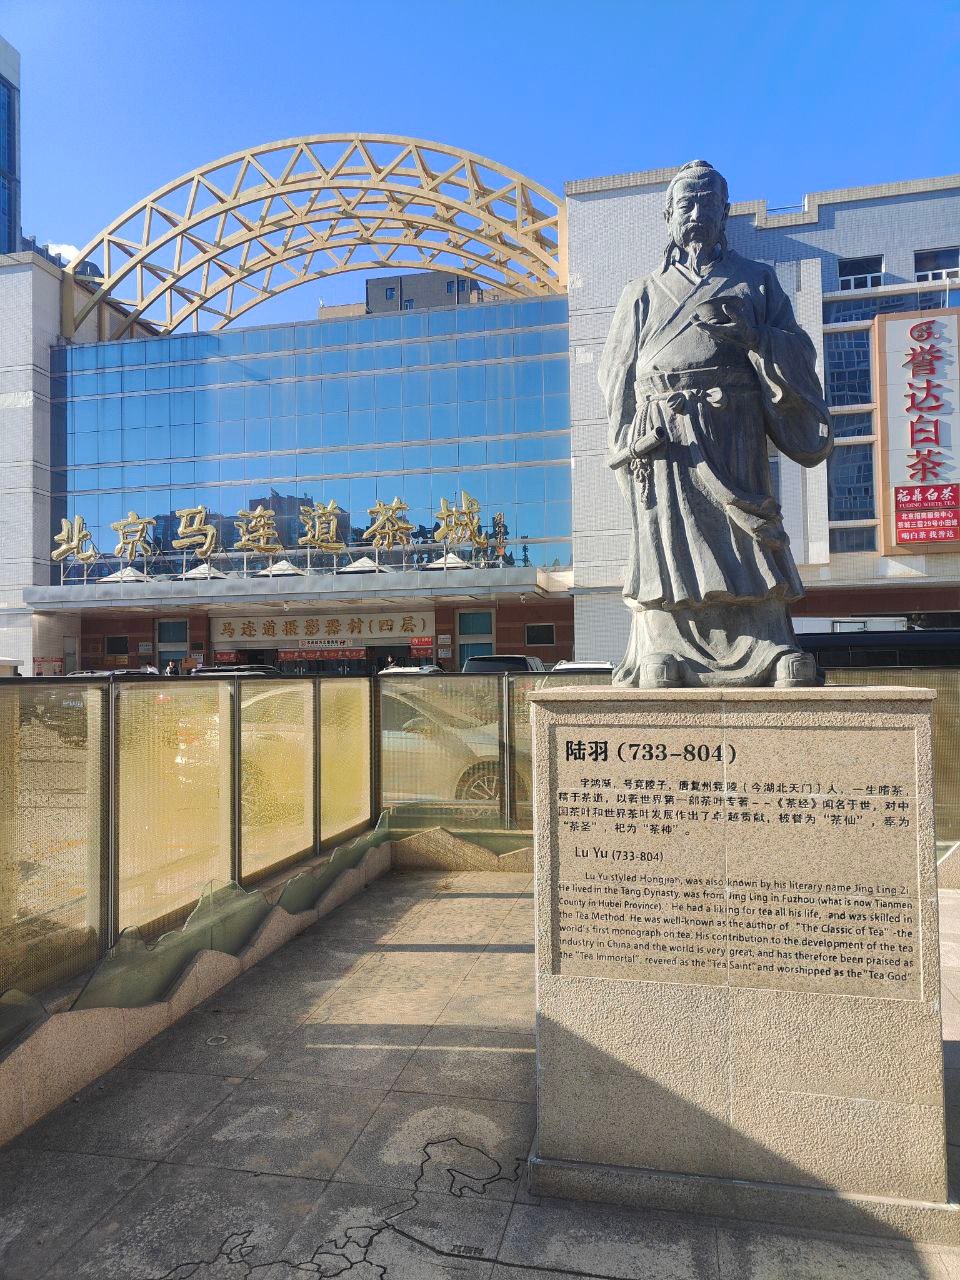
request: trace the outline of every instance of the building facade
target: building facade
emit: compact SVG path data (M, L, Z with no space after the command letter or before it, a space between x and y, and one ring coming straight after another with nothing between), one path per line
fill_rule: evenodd
M365 671L395 660L426 660L456 670L467 657L496 650L537 654L549 663L572 655L570 446L566 299L561 296L486 304L474 290L474 303L342 318L227 332L57 346L52 357L50 517L59 542L51 583L26 593L37 616L78 618L77 660L82 669L126 669L170 661L258 661L300 671ZM35 670L57 670L60 654L34 652Z
M809 471L785 458L772 458L786 525L808 594L795 610L797 629L818 630L851 625L901 625L915 615L960 620L960 542L954 515L959 473L955 451L957 278L960 237L960 177L813 194L798 209L769 210L763 201L733 204L726 234L736 252L773 265L799 320L815 342L838 445L828 463ZM607 425L597 380L597 363L621 288L630 279L649 274L661 263L665 242L663 207L672 168L573 182L566 187L569 228L569 273L575 622L578 658L618 660L626 643L628 620L619 592L631 524L614 478L605 463ZM911 385L922 389L923 365L910 366L910 349L933 343L942 353L932 370L938 398L920 404L930 422L917 422Z
M480 301L481 291L479 283L451 272L432 271L390 276L376 276L365 281L366 313L378 314L471 304Z
M20 54L0 36L0 254L17 252L20 246Z

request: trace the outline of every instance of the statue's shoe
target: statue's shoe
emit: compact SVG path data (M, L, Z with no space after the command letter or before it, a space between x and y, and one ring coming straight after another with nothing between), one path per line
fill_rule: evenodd
M638 663L636 678L633 683L639 688L677 688L684 687L682 664L675 656L667 654L652 654L645 657Z
M824 682L823 674L818 667L814 655L805 652L797 651L782 656L774 666L772 683L774 687L783 688L821 686Z

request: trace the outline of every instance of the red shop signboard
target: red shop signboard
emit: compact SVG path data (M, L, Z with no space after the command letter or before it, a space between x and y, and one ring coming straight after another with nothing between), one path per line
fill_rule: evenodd
M366 655L366 648L312 648L299 650L278 650L278 660L283 661L298 661L305 660L309 661L335 659L363 659Z
M950 541L960 538L960 484L923 486L898 486L895 491L896 539L898 543Z

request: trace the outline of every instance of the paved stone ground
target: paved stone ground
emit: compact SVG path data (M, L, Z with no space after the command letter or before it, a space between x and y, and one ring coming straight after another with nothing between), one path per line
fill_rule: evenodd
M6 1280L89 1278L97 1280L300 1280L309 1276L351 1280L614 1280L960 1280L960 1252L751 1228L681 1216L534 1198L525 1190L525 1159L534 1129L532 886L529 875L390 875L223 991L0 1153L0 1275ZM946 1054L951 1078L960 1074L960 893L944 894ZM958 1136L957 1112L951 1109L951 1137Z

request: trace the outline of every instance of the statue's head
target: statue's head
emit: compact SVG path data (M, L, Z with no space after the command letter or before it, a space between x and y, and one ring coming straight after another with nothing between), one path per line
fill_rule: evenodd
M670 228L672 245L684 249L694 243L710 248L723 241L724 228L729 209L727 180L711 165L704 160L695 160L682 166L671 180L667 189L664 216Z

